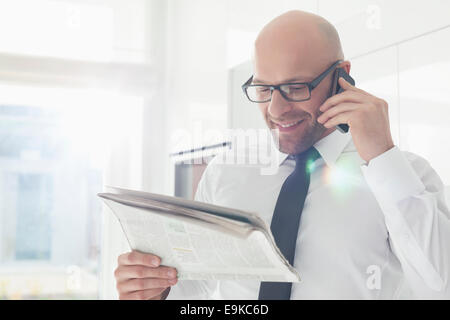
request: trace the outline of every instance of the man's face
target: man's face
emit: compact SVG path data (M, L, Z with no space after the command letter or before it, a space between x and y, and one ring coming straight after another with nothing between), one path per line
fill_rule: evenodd
M312 91L310 100L299 102L286 101L278 90L274 90L271 101L266 103L260 103L259 107L269 128L279 130L279 148L281 152L292 154L300 153L308 148L321 138L332 132L334 128L327 129L321 124L317 122L317 118L322 114L318 109L328 97L330 92L334 72L330 72L324 80ZM262 47L255 49L255 66L254 83L277 84L292 82L310 82L336 61L328 61L309 55L297 56L290 50L267 48ZM285 126L295 123L292 127Z

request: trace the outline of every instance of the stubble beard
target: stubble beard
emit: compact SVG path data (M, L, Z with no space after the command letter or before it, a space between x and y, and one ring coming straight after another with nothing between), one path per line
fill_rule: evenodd
M281 132L277 129L271 129L272 137L278 147L279 151L288 154L298 154L306 150L314 144L322 135L327 129L324 126L317 122L312 122L310 118L304 120L306 127L304 127L299 136L295 136L295 132L290 133L286 134ZM267 120L268 124L271 122Z

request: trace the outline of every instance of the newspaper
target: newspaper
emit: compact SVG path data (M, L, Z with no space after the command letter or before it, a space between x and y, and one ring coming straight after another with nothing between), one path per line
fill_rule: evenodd
M98 194L115 215L119 222L131 248L143 252L155 254L161 258L161 264L177 268L179 280L251 280L286 282L300 282L300 277L297 271L290 265L277 246L269 227L257 214L185 199L157 194L112 187L108 187L108 192Z

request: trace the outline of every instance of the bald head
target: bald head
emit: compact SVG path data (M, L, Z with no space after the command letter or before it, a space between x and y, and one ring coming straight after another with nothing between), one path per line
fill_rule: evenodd
M341 45L339 36L334 26L325 19L317 15L307 12L296 10L285 12L268 23L260 32L255 42L255 54L258 49L264 50L269 46L277 51L284 50L309 58L313 57L322 61L330 61L343 60L344 56Z

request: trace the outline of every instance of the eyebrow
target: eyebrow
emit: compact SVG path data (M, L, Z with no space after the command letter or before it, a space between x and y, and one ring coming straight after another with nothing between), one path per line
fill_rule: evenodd
M304 77L293 77L295 78L286 79L285 81L281 82L280 83L280 84L284 83L288 83L299 82L308 82L309 80L308 78ZM268 83L264 81L256 78L255 77L252 81L252 83L255 83L266 84Z

